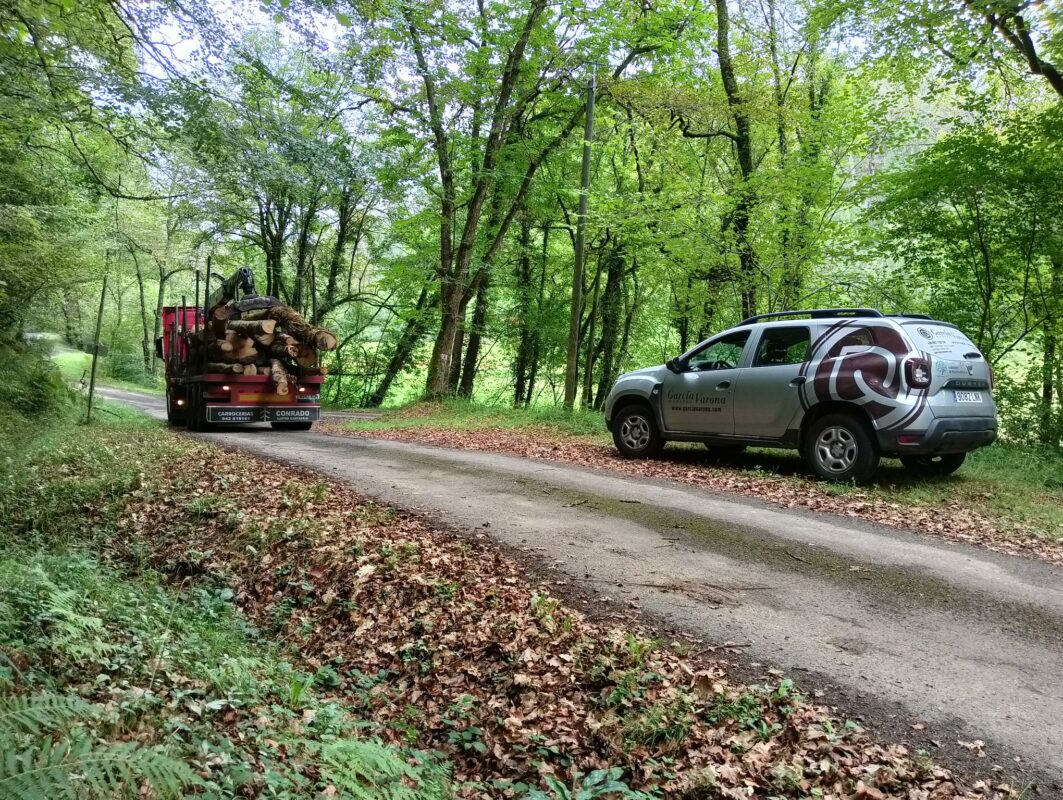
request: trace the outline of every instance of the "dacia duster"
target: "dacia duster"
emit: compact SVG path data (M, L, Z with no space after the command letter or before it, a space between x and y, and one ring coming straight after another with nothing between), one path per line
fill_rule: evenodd
M996 408L992 395L993 371L981 352L956 326L921 315L886 315L874 309L824 309L759 314L705 341L668 363L624 374L615 382L605 403L606 423L621 454L632 459L656 456L667 441L704 442L712 451L737 452L748 446L797 448L812 471L826 480L863 482L872 478L882 456L898 457L907 467L928 473L951 474L963 464L967 452L994 442L997 432Z

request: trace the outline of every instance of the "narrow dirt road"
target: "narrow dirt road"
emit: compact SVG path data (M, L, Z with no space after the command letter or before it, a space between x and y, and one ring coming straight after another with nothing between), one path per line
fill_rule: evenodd
M746 499L731 499L673 483L634 478L500 455L312 433L278 434L258 426L203 435L213 442L318 470L384 502L430 514L454 526L482 531L504 545L525 550L580 589L633 605L670 626L690 631L713 643L736 642L751 662L779 667L890 735L905 734L942 756L953 759L986 753L989 764L1056 783L1047 796L1063 796L1063 574L1049 565L885 529L762 506ZM103 394L160 417L161 399L107 388Z

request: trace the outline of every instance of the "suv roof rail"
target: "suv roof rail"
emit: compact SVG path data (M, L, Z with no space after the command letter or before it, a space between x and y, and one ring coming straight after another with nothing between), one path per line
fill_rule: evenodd
M914 313L900 312L902 313L888 314L886 315L887 317L902 318L937 321L930 315L919 313Z
M876 309L864 308L830 308L828 309L794 310L768 313L751 316L738 324L745 325L765 320L806 315L814 319L841 317L883 317L882 312Z

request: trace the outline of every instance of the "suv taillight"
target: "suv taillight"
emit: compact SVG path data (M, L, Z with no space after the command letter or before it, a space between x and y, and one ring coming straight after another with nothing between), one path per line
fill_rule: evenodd
M989 387L992 391L995 387L995 372L991 363L990 364L987 359L986 363L988 368L989 382Z
M914 388L926 388L930 386L932 378L930 362L926 359L920 358L912 358L905 361L905 373L908 385Z

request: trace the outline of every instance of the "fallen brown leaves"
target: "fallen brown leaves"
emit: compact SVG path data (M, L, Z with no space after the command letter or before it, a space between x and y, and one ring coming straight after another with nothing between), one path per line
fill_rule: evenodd
M535 784L550 774L568 783L576 771L623 765L633 786L663 791L669 797L745 798L759 796L932 800L1014 796L1008 786L961 786L948 771L909 753L903 746L878 743L796 693L789 682L771 675L757 688L729 678L727 663L683 656L676 648L657 646L644 632L623 630L590 620L549 595L549 585L533 586L517 564L481 535L463 536L433 528L426 520L370 503L313 473L199 445L129 496L122 522L131 549L147 549L160 570L224 580L251 619L276 640L294 647L309 667L331 666L339 676L336 698L373 725L372 731L388 741L445 752L462 797L512 797L511 780Z
M815 481L795 477L743 472L732 466L713 464L706 451L666 449L659 459L634 461L622 458L612 446L585 440L561 437L552 428L531 429L486 428L470 431L428 426L361 431L326 424L319 429L335 435L417 442L436 446L512 454L526 458L549 460L643 477L662 478L721 492L746 496L787 508L797 508L845 516L970 544L1006 554L1032 556L1063 566L1063 545L1039 538L1019 524L996 519L955 499L936 505L899 504L877 497L858 494L835 495Z

